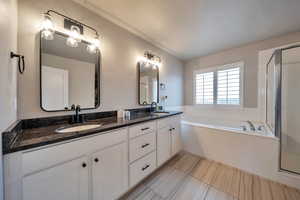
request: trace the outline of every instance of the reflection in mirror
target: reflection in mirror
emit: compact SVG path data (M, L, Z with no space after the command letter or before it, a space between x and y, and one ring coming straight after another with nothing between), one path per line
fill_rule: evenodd
M158 103L159 101L159 74L159 69L157 66L147 63L143 62L139 63L139 104L146 105L148 105L154 102Z
M96 53L92 54L87 51L88 42L81 41L76 48L68 46L66 43L67 36L59 32L55 32L53 40L46 40L41 38L40 56L41 90L41 108L46 111L55 111L70 110L72 105L80 105L82 109L92 109L98 107L100 103L99 99L100 87L100 53L98 50Z

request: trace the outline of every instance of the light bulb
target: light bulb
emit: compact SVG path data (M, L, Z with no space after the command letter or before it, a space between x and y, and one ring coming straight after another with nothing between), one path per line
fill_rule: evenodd
M100 50L100 42L98 38L98 35L92 42L92 43L87 46L87 51L92 54L95 54L96 53L99 48Z
M81 41L80 38L80 31L79 27L72 25L71 28L71 30L69 34L69 38L67 40L66 44L71 47L78 47L78 43Z
M51 16L48 14L44 14L44 19L41 25L41 30L42 38L43 38L47 40L53 40L54 36L54 31L55 33L54 26L54 25L52 21Z
M67 45L71 47L78 47L78 42L75 38L71 37L69 37L66 42Z
M48 30L43 30L41 34L42 34L42 38L46 39L47 40L53 40L54 39L54 35L52 31Z

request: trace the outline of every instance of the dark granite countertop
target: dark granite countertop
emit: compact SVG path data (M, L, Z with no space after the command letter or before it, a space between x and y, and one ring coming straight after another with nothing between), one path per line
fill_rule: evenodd
M25 129L19 128L14 131L14 133L8 132L3 133L3 154L6 154L30 149L60 142L73 139L95 134L104 133L108 131L132 125L175 115L182 114L182 112L172 112L172 111L165 114L141 114L133 116L130 120L124 120L115 116L106 117L97 119L88 120L83 124L103 124L98 128L92 129L84 131L67 133L57 133L56 129L67 126L72 126L67 123L62 123L58 124L39 127L27 128ZM76 125L82 125L81 123Z

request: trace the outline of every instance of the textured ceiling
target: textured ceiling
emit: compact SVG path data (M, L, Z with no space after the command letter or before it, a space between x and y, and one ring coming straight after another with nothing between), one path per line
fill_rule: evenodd
M300 30L300 0L149 0L74 0L80 2L101 15L147 40L157 46L166 50L181 59L188 59L213 53L222 50L261 40L291 32Z

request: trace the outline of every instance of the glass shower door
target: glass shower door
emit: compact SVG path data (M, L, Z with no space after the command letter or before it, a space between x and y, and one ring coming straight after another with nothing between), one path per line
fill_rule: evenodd
M289 48L281 49L281 53L276 55L281 62L281 70L280 83L279 85L281 89L278 96L280 99L279 103L281 104L280 108L277 112L280 118L281 123L280 124L280 143L281 147L280 150L280 166L281 170L283 170L295 173L300 174L300 46L294 46Z

